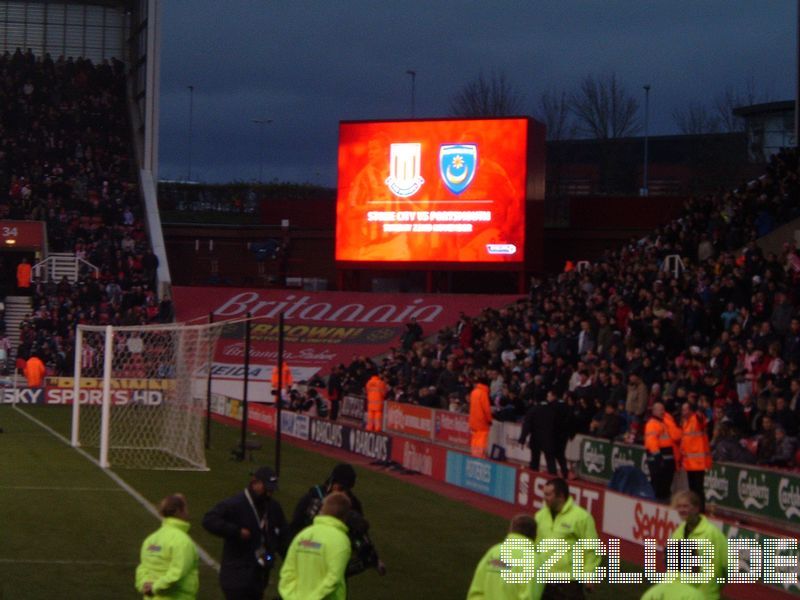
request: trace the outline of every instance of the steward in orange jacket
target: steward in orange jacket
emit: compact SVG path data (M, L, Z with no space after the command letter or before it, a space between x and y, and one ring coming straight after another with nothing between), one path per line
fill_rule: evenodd
M490 403L488 381L483 377L478 379L478 381L470 395L469 403L470 407L469 418L469 425L471 433L471 455L478 457L485 457L487 448L489 433L492 422L492 416Z
M38 388L42 386L46 372L46 368L42 360L37 355L32 355L26 362L24 369L24 374L27 380L28 386L32 388Z
M381 431L382 427L382 417L385 397L388 391L388 386L378 374L374 374L367 382L365 388L367 400L367 431Z
M705 508L704 482L705 472L712 466L712 460L709 439L707 433L707 419L701 410L696 409L686 401L681 407L681 422L682 436L680 445L682 466L685 471L686 469L689 488L699 496L701 502L700 507L702 513Z
M665 411L664 405L657 401L652 408L652 415L645 425L644 439L651 482L657 498L661 500L668 500L671 495L672 483L677 465L680 459L680 442L682 433L671 415Z
M290 368L284 360L282 370L282 379L281 383L284 390L290 388L293 382ZM272 390L276 397L276 403L279 399L278 388L278 375L279 371L277 366L273 368L271 379Z

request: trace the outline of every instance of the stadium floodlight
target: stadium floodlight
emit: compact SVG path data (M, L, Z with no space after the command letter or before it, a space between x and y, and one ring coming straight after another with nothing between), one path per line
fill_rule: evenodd
M150 469L205 470L204 434L207 394L207 377L213 358L213 351L225 322L197 325L175 324L124 327L79 325L76 332L75 367L72 397L73 403L72 446L96 450L100 465L105 468L112 466Z

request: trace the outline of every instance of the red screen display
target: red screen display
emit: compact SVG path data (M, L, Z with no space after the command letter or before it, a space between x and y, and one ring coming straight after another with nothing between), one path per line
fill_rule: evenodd
M456 262L515 263L524 261L526 165L528 119L497 119L340 123L336 240L336 260L363 262Z

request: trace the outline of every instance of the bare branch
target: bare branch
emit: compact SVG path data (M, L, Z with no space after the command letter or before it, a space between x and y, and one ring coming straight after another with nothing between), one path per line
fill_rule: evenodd
M628 93L617 75L613 73L602 79L587 74L581 81L577 91L573 92L570 97L570 107L577 120L578 132L595 139L610 139L628 136L637 132L639 127L635 120L638 109L638 102Z
M523 105L523 96L512 82L510 82L503 71L498 72L493 71L488 79L482 73L476 78L466 83L450 100L450 111L452 116L467 117L496 116L507 116L519 114Z
M566 92L559 93L554 90L545 92L540 95L538 108L535 112L538 119L545 124L547 139L554 141L568 139L574 137L576 128L574 122L571 118L569 99Z
M692 102L683 108L675 109L672 113L673 120L681 133L688 135L695 135L713 133L719 132L720 126L718 119L707 106L698 102Z

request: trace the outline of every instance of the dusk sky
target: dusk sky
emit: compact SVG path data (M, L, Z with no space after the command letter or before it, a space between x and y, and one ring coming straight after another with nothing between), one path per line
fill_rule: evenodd
M254 181L263 172L262 179L335 186L338 127L339 120L411 118L411 78L406 71L416 70L416 117L447 117L451 98L465 83L482 73L503 72L524 98L525 114L535 115L542 91L572 92L583 76L616 73L644 109L644 84L650 84L650 134L678 134L671 112L696 101L710 105L728 86L744 93L749 81L761 100L789 100L795 97L797 3L792 0L678 0L649 2L614 0L505 1L471 0L340 1L270 0L171 0L161 3L161 62L160 179L186 180L189 173L189 87L194 86L193 140L191 146L191 177L198 182ZM252 119L273 119L269 125L257 125Z

